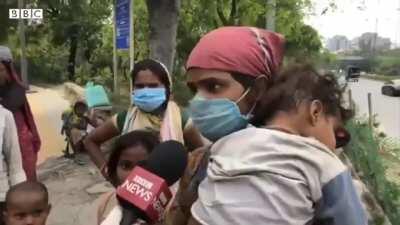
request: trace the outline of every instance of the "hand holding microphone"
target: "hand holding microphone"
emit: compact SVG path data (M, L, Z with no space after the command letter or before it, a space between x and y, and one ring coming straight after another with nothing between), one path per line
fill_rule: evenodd
M165 209L172 197L172 195L168 187L178 181L183 174L186 167L188 158L187 153L184 147L181 143L174 141L169 141L158 144L150 155L147 161L134 168L128 177L117 189L117 196L123 209L123 218L120 225L131 225L140 218L150 223L158 222L162 219Z

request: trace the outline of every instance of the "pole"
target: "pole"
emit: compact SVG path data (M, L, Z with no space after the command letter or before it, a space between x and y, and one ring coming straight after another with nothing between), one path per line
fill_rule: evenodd
M377 48L377 45L378 35L379 37L378 32L378 18L376 18L375 25L375 33L373 43L373 56L375 56Z
M134 0L131 0L130 7L130 31L129 35L130 39L130 59L130 71L132 71L134 66L134 17L133 19L134 13Z
M276 7L276 0L267 0L266 7L266 29L273 31L275 31L275 25Z
M29 90L29 87L27 73L27 69L26 50L26 46L25 29L25 25L23 19L20 18L18 22L18 28L20 43L20 54L21 58L20 60L21 78L23 83L28 90ZM22 0L18 0L18 7L19 9L23 9L24 7L24 1Z
M134 66L134 27L134 0L131 0L130 5L130 32L129 36L130 40L130 46L129 44L130 50L129 48L130 54L130 67L129 75L130 93L132 93L132 89L133 90L131 77L130 75L133 70Z
M397 11L398 11L397 16L396 35L396 39L395 37L396 42L396 46L394 47L399 48L400 48L400 0L399 0L398 5Z
M368 101L368 115L369 125L372 129L373 122L372 109L372 104L371 93L368 93L368 97L367 95Z
M116 1L114 1L113 18L113 69L114 79L113 90L114 94L118 95L118 60L117 55L116 36Z
M352 93L351 89L348 90L349 106L350 110L354 110L353 105Z
M375 27L375 33L373 43L373 47L372 52L374 57L376 55L377 45L378 35L379 37L378 31L379 33L378 27L379 21L378 16L376 16ZM380 4L380 0L377 0L377 8L379 9Z

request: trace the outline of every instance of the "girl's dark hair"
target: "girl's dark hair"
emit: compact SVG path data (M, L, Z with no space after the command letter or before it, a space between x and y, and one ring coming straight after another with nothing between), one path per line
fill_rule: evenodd
M136 130L125 134L119 137L115 142L112 148L111 154L108 160L107 169L108 167L108 176L112 184L116 186L118 183L117 170L118 162L123 151L131 147L139 146L139 145L143 146L148 153L151 153L155 146L160 143L158 136L155 132L142 130Z
M272 82L272 86L266 91L265 96L260 102L260 104L252 122L256 126L261 126L265 124L265 122L271 119L280 111L285 111L296 110L300 102L306 100L310 101L314 100L318 100L322 102L326 114L334 116L340 115L342 120L345 122L353 116L353 111L343 108L343 98L342 94L345 88L341 88L333 74L320 74L310 65L307 64L303 65L294 65L286 69L276 76Z

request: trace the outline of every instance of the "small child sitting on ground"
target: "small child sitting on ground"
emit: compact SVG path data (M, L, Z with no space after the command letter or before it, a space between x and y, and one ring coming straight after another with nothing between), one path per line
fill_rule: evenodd
M48 216L50 212L51 206L49 203L49 198L47 189L42 183L26 181L18 184L10 188L6 196L6 207L4 212L3 212L5 220L6 225L45 225Z

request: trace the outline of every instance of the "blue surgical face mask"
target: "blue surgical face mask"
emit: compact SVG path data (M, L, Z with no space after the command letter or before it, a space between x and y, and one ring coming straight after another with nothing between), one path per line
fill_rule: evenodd
M141 110L145 111L146 112L152 112L159 108L166 100L166 89L164 88L140 88L142 89L137 89L133 91L132 96L132 100L135 106L136 106Z
M190 103L189 110L191 118L194 124L204 137L214 142L223 137L239 130L246 128L250 117L250 113L246 116L242 115L238 106L237 107L237 103L246 96L250 89L249 89L235 102L224 98L216 99L206 99L200 96L196 96Z

